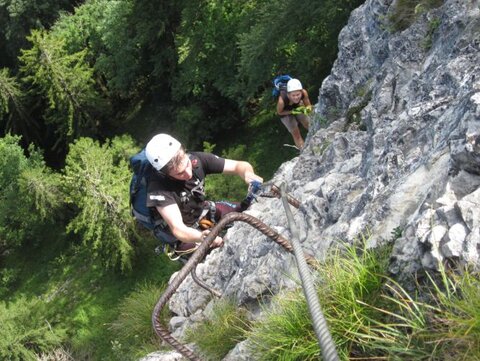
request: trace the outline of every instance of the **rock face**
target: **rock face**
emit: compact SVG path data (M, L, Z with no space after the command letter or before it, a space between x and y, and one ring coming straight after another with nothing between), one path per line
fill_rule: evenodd
M319 178L345 179L334 186L334 207L338 207L339 220L329 226L331 234L340 239L351 239L360 232L370 231L373 235L372 242L388 240L395 229L402 230L403 237L396 240L391 270L396 273L417 271L420 267L435 268L439 262L450 259L479 266L479 227L473 220L478 208L478 187L480 183L480 147L478 143L480 131L480 13L478 1L446 1L442 7L417 15L417 21L405 31L393 33L386 31L385 20L393 10L392 1L367 1L363 6L353 12L348 25L341 33L339 40L339 56L330 76L323 82L317 106L320 118L340 123L344 131L331 134L316 125L310 134L309 149L315 154L315 146L331 141L319 161L322 167L331 166L331 153L349 153L338 165L344 168L356 158L359 162L346 171L337 167L318 174ZM340 120L334 114L344 114Z
M370 246L385 242L395 242L390 270L400 276L425 268L436 268L441 261L454 260L480 269L480 9L478 0L446 0L441 7L418 13L415 22L404 31L389 31L388 18L394 7L392 0L369 0L352 13L349 22L339 35L339 53L330 76L323 82L316 107L315 120L308 135L305 148L299 156L282 165L269 184L286 182L288 192L301 201L301 208L293 210L301 241L306 251L322 260L328 249L341 240L351 242L361 235L370 234ZM258 301L261 297L292 286L297 275L293 256L249 225L237 223L228 231L225 247L212 252L197 269L198 276L228 297L234 297L238 304L247 305L254 313L259 312ZM174 336L181 338L185 326L201 318L212 297L188 277L170 301L170 308L177 315L171 325ZM288 239L290 234L284 209L280 200L273 198L262 198L248 211ZM242 342L226 359L231 360L251 360Z

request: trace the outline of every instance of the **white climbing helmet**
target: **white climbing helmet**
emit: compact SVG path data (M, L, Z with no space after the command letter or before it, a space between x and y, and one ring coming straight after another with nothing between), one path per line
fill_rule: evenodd
M303 89L301 82L297 79L293 78L294 79L290 79L287 84L287 92L290 92Z
M145 149L145 153L148 160L153 167L158 171L160 171L175 155L181 147L181 143L174 138L169 135L165 134L158 134L153 137L147 144Z

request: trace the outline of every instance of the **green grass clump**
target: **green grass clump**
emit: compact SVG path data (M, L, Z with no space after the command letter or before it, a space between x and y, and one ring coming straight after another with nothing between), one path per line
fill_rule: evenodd
M187 332L186 338L188 342L194 342L200 349L205 359L212 360L220 360L238 343L246 338L246 331L251 326L247 318L247 311L237 306L234 301L226 299L218 301L212 308L212 317L190 329Z
M339 355L342 360L466 360L480 360L480 276L469 272L458 274L440 272L440 282L431 277L428 285L422 285L423 297L421 301L412 296L399 284L387 276L387 268L390 251L389 246L376 249L358 249L348 244L343 251L335 251L319 269L317 287L320 302ZM295 290L276 295L264 318L254 323L249 335L255 360L318 360L320 350L302 290ZM431 293L425 297L425 287L430 287Z
M338 350L342 359L347 359L351 351L352 343L368 325L371 319L377 317L379 311L367 306L368 302L377 298L386 280L383 275L387 264L380 256L381 252L371 251L364 249L359 253L353 246L347 246L344 251L337 251L330 257L328 262L320 266L319 272L318 295L330 327L330 331L337 343ZM253 352L257 355L261 355L258 360L317 360L320 352L315 334L313 330L305 299L301 290L297 290L280 295L274 298L272 307L265 319L254 325L250 338L254 344Z
M158 350L159 346L159 341L153 329L151 319L153 310L159 298L165 289L165 285L160 286L146 284L133 291L126 297L122 301L118 307L118 315L115 321L111 323L110 328L113 337L112 346L116 354L121 354L127 359L138 359L150 352ZM167 320L168 314L167 308L164 308L161 315L163 319Z
M433 295L436 307L428 314L430 326L427 334L428 342L436 346L432 356L445 360L469 360L476 361L480 360L480 274L467 271L460 273L448 273L441 269L441 282L436 282L430 277L433 288Z

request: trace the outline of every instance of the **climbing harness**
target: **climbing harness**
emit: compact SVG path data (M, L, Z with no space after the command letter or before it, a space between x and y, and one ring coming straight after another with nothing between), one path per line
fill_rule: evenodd
M225 209L222 212L222 207L229 209L227 212L231 211L237 207L241 211L246 210L253 202L257 200L258 193L262 190L262 183L258 181L252 181L249 185L246 197L242 201L240 204L231 203L226 201L212 202L214 201L204 201L203 205L203 209L196 222L191 227L201 231L212 229L215 225L216 214L221 217ZM169 233L167 228L162 234L162 239L166 238L163 233L168 233L175 241L168 243L164 243L163 245L156 248L156 253L165 253L170 260L175 261L188 258L198 247L201 242L191 243L189 248L188 244L182 243L178 241ZM221 235L222 237L226 232L225 230ZM226 228L232 226L227 224ZM217 207L220 207L218 211L217 213Z
M187 256L195 252L198 247L201 243L199 242L195 242L197 243L192 243L192 247L184 250L182 250L174 246L167 244L164 246L163 251L171 261L176 261L186 257Z

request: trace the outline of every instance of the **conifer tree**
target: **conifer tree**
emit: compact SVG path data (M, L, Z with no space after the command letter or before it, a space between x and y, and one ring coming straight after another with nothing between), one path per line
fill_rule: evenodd
M44 115L47 122L55 124L58 138L57 145L61 142L70 141L78 136L95 133L97 125L96 119L92 116L97 97L93 84L93 70L85 61L86 49L69 55L64 48L64 42L61 38L50 36L44 31L34 30L28 38L32 44L32 48L23 51L20 59L22 63L21 71L25 74L24 79L33 85L33 91L44 97L48 104L48 109Z
M25 102L25 96L20 86L15 77L10 76L10 70L5 68L0 70L0 119L2 119L2 129L8 132L21 135L24 137L26 142L29 142L38 135L38 124L32 120L24 104Z
M123 270L128 270L131 266L131 259L133 255L133 248L130 242L131 235L134 225L129 209L129 184L131 175L123 149L133 149L133 141L128 137L118 137L113 140L102 145L89 138L81 138L71 145L66 161L64 181L64 192L68 195L67 202L75 206L78 210L76 215L67 226L67 231L79 234L85 246L91 250L93 256L100 257L108 267L119 267Z
M31 147L29 151L30 157L25 157L23 149L19 146L20 137L7 134L4 138L0 138L0 255L5 251L21 246L28 241L32 244L38 243L53 233L61 233L58 227L58 216L61 212L63 198L60 194L60 181L59 176L55 174L45 166L42 155Z

